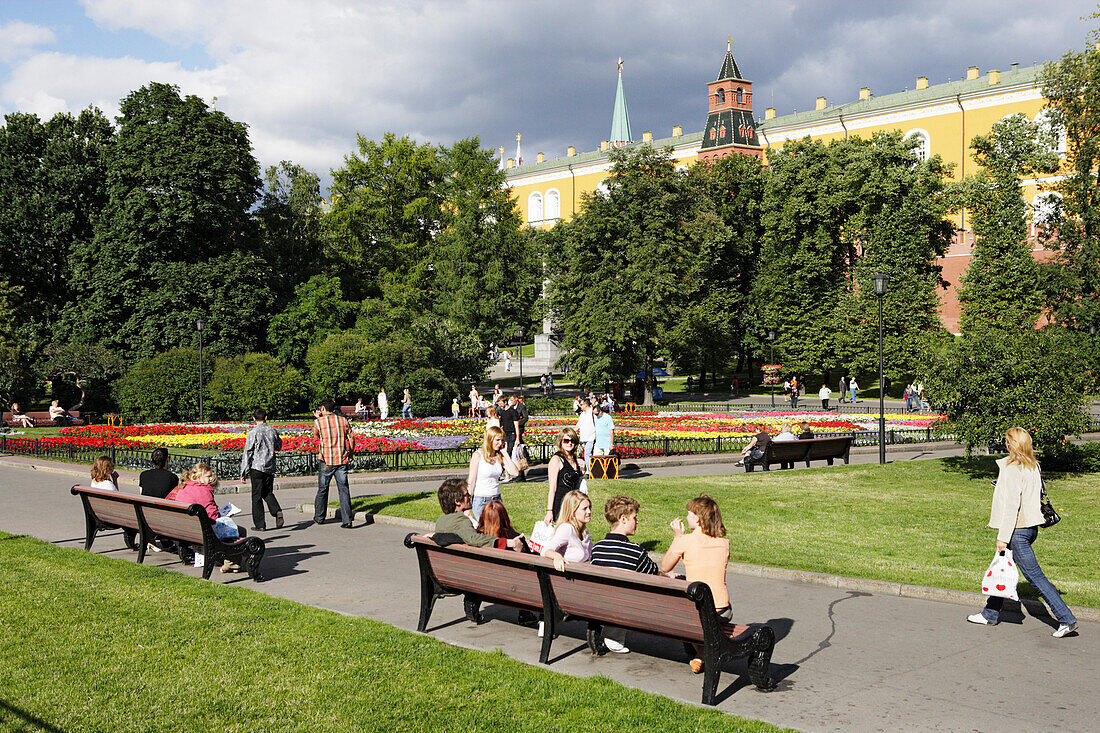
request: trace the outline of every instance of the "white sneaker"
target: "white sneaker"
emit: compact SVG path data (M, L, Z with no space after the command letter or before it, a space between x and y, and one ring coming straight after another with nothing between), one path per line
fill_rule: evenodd
M544 635L544 621L538 621L537 634L538 638L542 638Z
M1076 631L1079 623L1075 622L1069 625L1065 624L1061 624L1057 630L1052 633L1053 638L1061 638L1071 633Z
M968 616L967 621L975 624L984 625L994 625L994 623L990 621L979 612Z
M625 645L618 642L613 639L605 637L604 640L604 644L609 651L614 653L623 654L630 653L630 649L625 646Z

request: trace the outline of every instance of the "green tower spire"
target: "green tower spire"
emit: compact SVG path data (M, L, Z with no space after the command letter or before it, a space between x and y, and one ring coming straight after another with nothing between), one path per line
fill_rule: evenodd
M622 75L623 60L620 56L618 60L618 77L614 109L613 111L611 133L609 141L611 147L618 147L632 143L628 111L623 90Z

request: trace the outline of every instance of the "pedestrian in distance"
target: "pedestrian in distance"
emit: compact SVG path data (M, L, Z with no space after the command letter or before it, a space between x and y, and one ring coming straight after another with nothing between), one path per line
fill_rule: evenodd
M853 404L857 402L857 392L859 388L857 381L855 376L853 375L849 382L849 388L851 397L851 401Z
M274 493L274 482L276 470L276 452L282 449L282 440L276 429L267 423L267 415L265 409L257 408L253 413L254 425L247 433L241 461L241 479L243 484L247 481L251 481L251 496L253 524L251 528L255 531L266 531L264 503L275 520L277 529L284 526L284 516L280 505Z
M347 473L354 451L354 438L349 423L337 410L335 403L332 399L327 399L320 404L319 415L313 426L313 437L318 439L318 489L315 499L313 523L324 524L327 513L328 495L330 482L335 478L339 497L341 528L352 528L352 513Z
M822 410L827 411L829 410L829 403L831 396L831 391L827 385L824 383L819 391L819 396L822 406Z
M388 398L384 387L380 387L377 400L381 420L387 420L389 409Z
M839 383L839 393L838 398L839 404L844 404L848 393L848 380L846 376L842 376Z
M997 460L998 474L994 487L989 527L997 530L995 552L1010 550L1019 570L1046 602L1059 625L1051 636L1061 638L1077 630L1077 619L1042 570L1031 547L1038 535L1038 528L1045 522L1041 506L1043 483L1039 465L1035 458L1031 435L1023 427L1013 427L1006 431L1005 439L1008 455ZM989 595L984 610L966 617L969 622L981 625L997 625L1005 598Z
M402 419L413 419L412 405L412 401L410 389L406 387L403 394L402 401Z
M475 522L479 520L482 509L493 499L502 500L500 488L500 484L505 474L515 476L519 471L506 450L504 431L499 427L491 427L487 429L482 447L475 451L470 461L467 485L473 487L471 509L471 515Z

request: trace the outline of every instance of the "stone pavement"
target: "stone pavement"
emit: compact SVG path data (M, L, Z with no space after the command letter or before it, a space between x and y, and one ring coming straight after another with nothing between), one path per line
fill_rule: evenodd
M968 625L963 618L974 609L954 604L730 573L728 581L738 620L773 624L779 639L773 659L773 673L780 681L776 692L760 693L731 673L722 676L720 710L804 730L983 730L1012 727L1075 731L1096 730L1100 699L1095 693L1100 675L1100 623L1082 622L1080 635L1052 640L1049 616L1019 615L994 628ZM400 544L408 529L374 523L343 531L336 523L310 528L303 515L291 515L288 526L262 534L269 547L263 563L267 581L256 585L244 576L215 574L214 579L350 615L366 616L409 630L415 629L419 600L415 554ZM603 674L621 683L698 704L702 679L689 673L678 644L633 633L627 640L634 653L593 658L586 651L583 625L572 623L555 644L551 670L581 676ZM0 464L0 530L33 535L62 546L82 548L84 527L80 502L68 493L72 474ZM515 611L491 605L486 609L487 623L477 626L464 621L461 600L451 597L437 603L429 634L442 641L469 648L495 649L529 664L537 664L539 642L533 630L517 625ZM125 560L133 560L117 532L99 535L92 551ZM184 568L166 553L147 556L147 562L198 577L198 569ZM355 485L353 494L394 489L409 491L415 484ZM664 471L701 472L706 466L649 468L654 475ZM285 506L309 489L288 489L280 497ZM1059 569L1047 568L1056 582Z

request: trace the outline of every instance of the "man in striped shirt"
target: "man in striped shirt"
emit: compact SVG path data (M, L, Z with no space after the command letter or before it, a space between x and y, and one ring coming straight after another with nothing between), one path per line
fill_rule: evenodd
M637 526L637 517L640 506L638 501L626 496L617 495L609 498L605 505L605 517L611 526L607 535L593 546L590 562L595 565L609 567L655 575L660 574L660 569L643 547L629 540L629 536L635 533ZM620 628L606 627L603 630L604 644L608 650L617 653L627 653L631 650L625 646L626 631Z
M339 498L341 521L341 528L352 528L352 516L347 471L354 449L353 437L350 425L344 416L338 412L335 403L332 399L326 399L322 403L313 427L313 436L318 439L318 491L315 498L315 512L313 520L315 524L323 524L327 513L328 495L331 479L335 476Z

